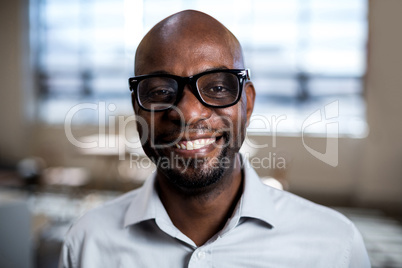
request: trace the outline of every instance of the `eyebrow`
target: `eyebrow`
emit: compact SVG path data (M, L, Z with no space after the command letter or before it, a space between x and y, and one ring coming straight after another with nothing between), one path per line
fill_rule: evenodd
M200 73L211 71L220 70L225 70L230 68L226 68L228 67L221 65L223 66L209 68L204 70L201 72ZM162 70L158 70L153 72L148 73L149 75L160 74L168 74L172 75L172 74L166 71ZM197 74L192 74L194 75L190 75L193 76Z
M160 70L156 71L148 73L148 75L161 74L171 74L168 72L163 70Z

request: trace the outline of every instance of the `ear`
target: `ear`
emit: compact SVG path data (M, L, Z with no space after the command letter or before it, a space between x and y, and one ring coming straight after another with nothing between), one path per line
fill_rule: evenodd
M246 109L247 113L247 121L246 126L248 127L250 122L250 118L252 114L254 107L255 99L255 95L256 95L254 86L252 82L251 81L247 81L249 82L246 82L244 90L246 94L247 101L247 105Z

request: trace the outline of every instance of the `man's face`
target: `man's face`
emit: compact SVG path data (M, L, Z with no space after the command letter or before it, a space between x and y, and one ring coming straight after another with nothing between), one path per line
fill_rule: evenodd
M211 185L217 182L220 178L233 169L236 154L239 150L245 136L246 123L251 113L253 102L253 97L247 101L250 84L243 87L242 99L236 104L226 108L212 108L204 106L196 97L191 89L186 84L182 97L177 106L163 112L150 112L142 110L133 98L134 110L140 119L137 124L145 152L156 164L158 168L171 182L181 188L192 189L197 189ZM151 44L145 52L146 56L142 55L143 60L136 75L149 74L162 72L185 77L200 73L212 69L242 69L241 63L235 59L240 59L239 55L233 55L233 50L229 49L223 45L210 41L195 42L189 38L183 38L173 44Z

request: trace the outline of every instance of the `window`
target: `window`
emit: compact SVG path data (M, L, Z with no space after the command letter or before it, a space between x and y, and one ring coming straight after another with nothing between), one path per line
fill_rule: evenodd
M286 119L278 127L279 132L298 134L301 124L309 114L334 101L339 103L339 129L341 133L356 135L364 133L364 102L362 98L362 81L365 71L366 41L367 37L366 0L253 0L246 1L182 0L165 1L159 0L108 0L96 1L74 0L37 0L33 22L35 26L35 53L41 105L40 118L49 123L62 123L68 110L77 103L105 101L116 105L118 113L132 114L127 78L133 75L133 61L136 46L146 32L156 23L167 16L184 9L196 9L212 15L228 27L242 43L247 67L251 69L253 81L257 90L255 114L267 117L285 115ZM94 121L95 114L80 117L82 121ZM312 133L320 133L323 129L312 129ZM251 127L251 131L258 131L258 127Z

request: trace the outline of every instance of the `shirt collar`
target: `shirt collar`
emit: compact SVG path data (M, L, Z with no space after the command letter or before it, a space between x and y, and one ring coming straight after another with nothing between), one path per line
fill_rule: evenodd
M129 225L136 224L140 222L156 218L157 211L160 211L160 206L164 207L163 206L157 194L155 186L155 182L156 172L147 178L143 186L138 189L138 194L134 196L127 210L125 215L124 226L126 227Z
M272 227L275 225L276 211L272 197L274 192L271 192L277 190L267 186L262 183L259 177L248 161L243 156L244 187L244 191L234 214L235 217L255 218L265 222ZM138 194L135 195L129 206L125 216L124 227L144 221L157 218L166 222L171 222L171 221L157 193L155 186L156 171L146 181L142 187L138 190Z
M243 157L244 187L243 195L240 200L239 209L239 214L240 218L245 217L258 219L265 222L272 227L276 226L275 225L275 220L277 217L277 211L274 204L273 196L275 196L274 191L280 191L271 187L270 187L263 184L255 170L251 167L249 161Z

